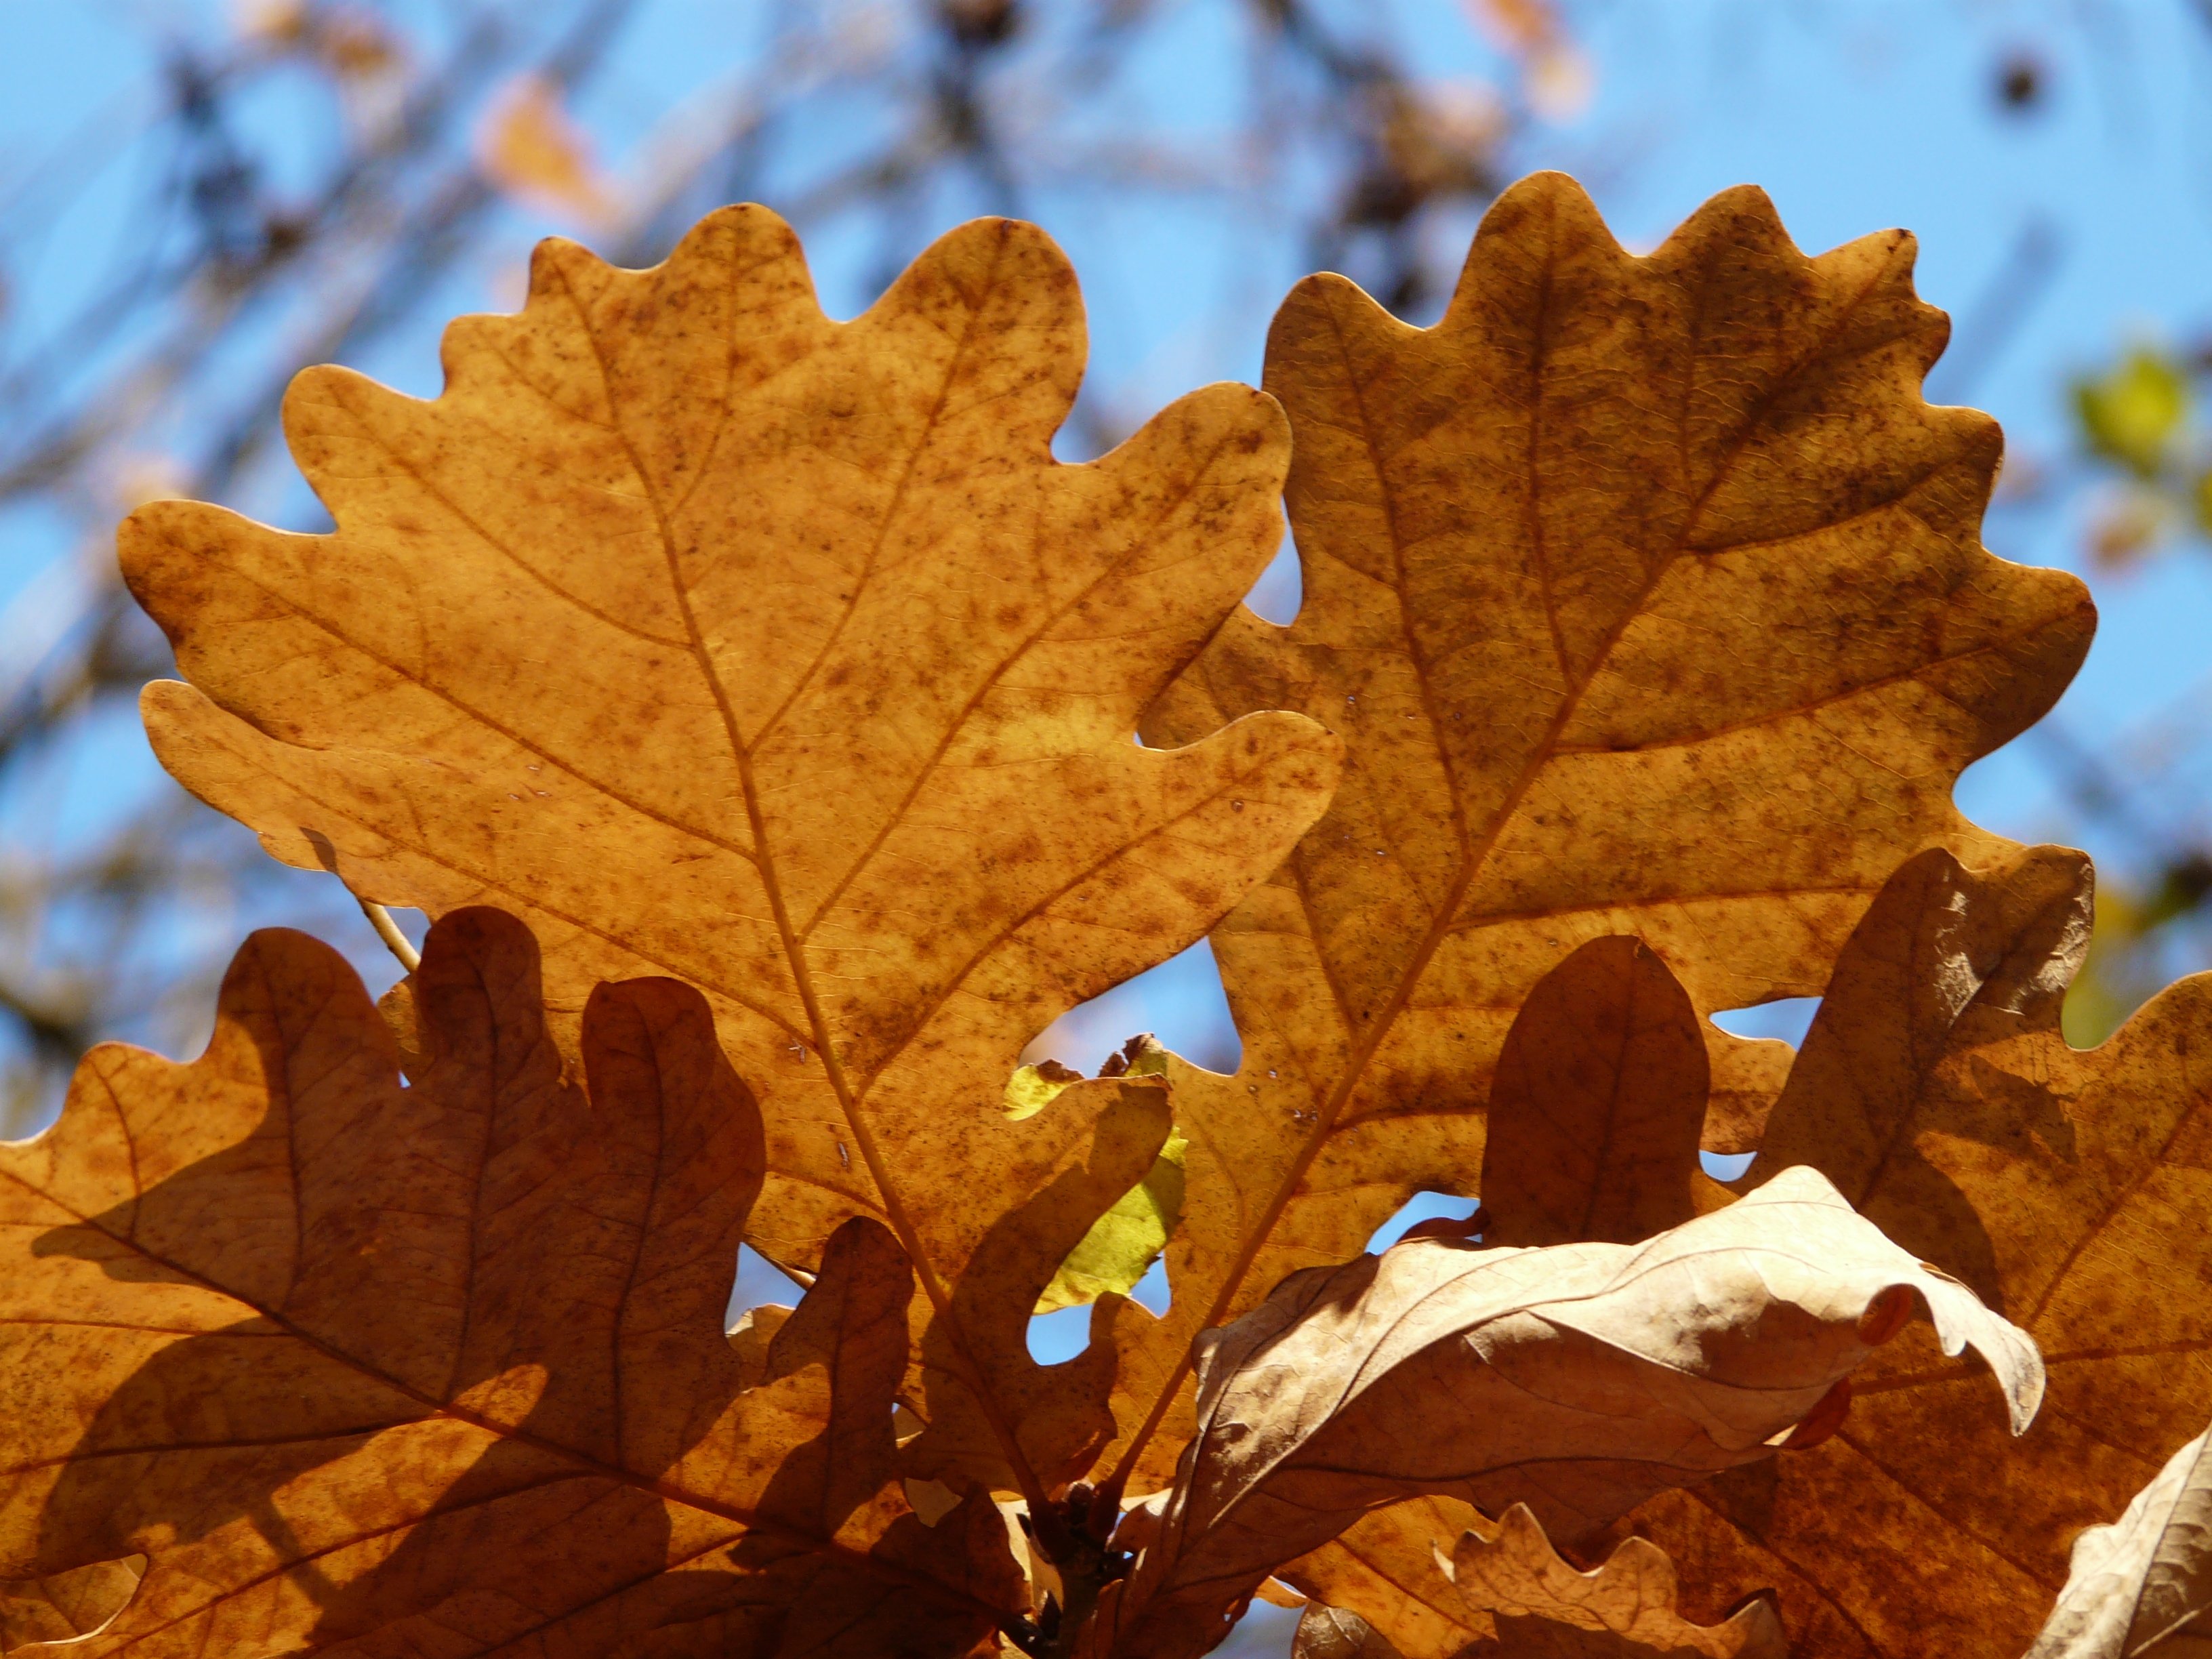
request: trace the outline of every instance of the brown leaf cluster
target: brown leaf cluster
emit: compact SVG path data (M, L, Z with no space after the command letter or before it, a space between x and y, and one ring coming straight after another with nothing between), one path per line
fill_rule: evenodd
M145 1580L130 1605L72 1653L487 1652L520 1644L604 1653L964 1653L1018 1608L1002 1527L982 1498L925 1528L900 1495L891 1407L905 1367L910 1270L877 1223L848 1223L749 1389L720 1323L736 1250L764 1167L758 1112L718 1048L704 1000L666 980L599 988L580 1022L586 1089L565 1073L542 1012L535 943L504 915L463 909L434 929L415 982L424 1060L404 1081L383 1023L349 967L301 934L257 934L232 966L209 1052L188 1066L115 1046L88 1055L59 1124L40 1140L0 1147L0 1218L9 1253L0 1340L9 1476L0 1498L0 1574L22 1579L138 1554Z
M2059 1035L2059 1005L2088 940L2091 878L2079 854L2025 848L1978 876L1939 850L1911 860L1887 885L1848 943L1770 1124L1748 1189L1814 1168L1908 1252L1948 1265L2037 1342L2049 1370L2049 1395L2037 1423L2015 1443L1978 1382L1911 1329L1862 1368L1848 1400L1788 1455L1651 1500L1583 1552L1632 1532L1664 1547L1701 1618L1771 1589L1799 1656L1905 1656L1930 1650L2008 1659L2027 1651L2069 1578L2069 1550L2153 1479L2199 1411L2212 1335L2212 1195L2201 1041L2212 978L2176 985L2101 1049L2076 1052ZM1285 1577L1367 1618L1411 1656L1457 1652L1443 1584L1421 1571L1415 1529L1375 1518ZM1621 1009L1581 1044L1604 1052L1634 1028ZM1654 1098L1668 1098L1695 1066L1646 1079ZM1366 1533L1366 1571L1346 1572L1341 1553ZM1542 1015L1542 987L1523 1018Z
M363 897L431 911L489 902L522 916L545 945L549 1005L570 1023L595 983L659 972L700 987L769 1124L769 1177L749 1235L773 1261L809 1270L848 1217L881 1219L908 1252L928 1307L927 1470L1046 1497L1106 1438L1109 1358L1044 1380L1023 1346L1025 1313L1085 1227L1148 1169L1167 1124L1117 1086L1067 1091L1047 1114L1016 1121L998 1106L1023 1045L1057 1012L1196 939L1283 855L1327 799L1338 744L1302 715L1268 713L1170 754L1131 744L1136 717L1246 590L1273 550L1288 434L1269 398L1225 385L1182 399L1102 462L1065 466L1048 450L1083 368L1081 302L1060 253L1031 226L981 221L940 240L859 320L838 325L821 313L793 233L764 209L712 215L654 271L621 272L560 241L542 246L520 316L463 319L446 338L447 392L426 404L336 368L303 374L284 408L292 448L338 522L331 536L285 535L197 503L158 503L125 525L123 564L192 682L149 687L145 717L158 754L190 788L258 828L278 857L337 872ZM1084 1178L1113 1190L1066 1229L1087 1200L1056 1189ZM1071 1172L1070 1148L1096 1137L1086 1177Z
M1903 867L1850 941L1769 1128L1753 1182L1771 1161L1820 1167L1868 1217L1907 1249L1946 1263L2037 1340L2050 1369L2049 1400L2035 1429L2015 1448L1956 1366L1911 1339L1885 1353L1862 1377L1849 1419L1829 1443L1751 1481L1729 1477L1637 1516L1637 1526L1668 1548L1689 1580L1723 1602L1758 1584L1774 1586L1801 1651L1853 1656L1917 1654L1936 1641L1954 1654L2010 1657L2025 1651L2068 1574L2068 1551L2081 1529L2114 1516L2200 1425L2212 1357L2212 1086L2203 1041L2212 975L2174 985L2098 1050L2075 1051L2059 1032L2060 1002L2089 939L2091 874L2081 855L2043 848L1978 875L1935 851Z
M1648 258L1621 251L1571 180L1540 175L1498 199L1437 327L1407 328L1339 277L1301 283L1274 319L1262 392L1208 387L1087 465L1051 456L1084 362L1082 307L1065 259L1030 226L981 221L942 238L860 319L824 318L789 228L760 208L716 212L649 272L546 243L521 314L457 322L433 402L322 368L295 384L285 429L337 528L293 536L195 502L142 507L123 531L124 568L189 681L148 688L147 728L169 769L287 860L437 919L422 965L378 1014L327 951L277 934L242 952L201 1061L97 1050L55 1132L1 1152L9 1224L0 1640L243 1650L483 1651L520 1641L606 1653L965 1651L992 1640L1126 1659L1201 1651L1271 1572L1312 1595L1310 1652L1767 1653L1775 1607L1800 1655L2017 1654L2060 1587L2073 1532L2117 1514L2200 1419L2211 1267L2194 981L2093 1055L2065 1048L2056 1010L2087 936L2086 864L1979 830L1950 801L1957 774L2048 708L2086 650L2093 617L2073 579L1993 559L1977 537L1999 448L1993 422L1919 395L1948 325L1914 295L1901 232L1803 256L1755 190L1716 197ZM1057 1013L1210 933L1245 1045L1235 1078L1172 1059L1039 1091L1009 1084L1024 1044ZM1089 1285L1134 1279L1117 1203L1166 1166L1180 1170L1164 1316L1103 1294L1084 1354L1048 1368L1027 1352L1027 1320L1079 1250ZM1420 1188L1481 1195L1481 1236L1360 1255L1376 1227ZM813 1285L726 1338L720 1318L740 1237ZM1715 1011L1826 989L1802 1054L1720 1033ZM1285 629L1237 606L1278 543L1282 491L1304 573L1304 608ZM1698 1147L1760 1153L1741 1200L1698 1172ZM1124 1499L1152 1493L1131 1576L1105 1540ZM994 1498L1019 1499L1037 1564L1024 1588ZM1969 1340L1992 1357L2008 1408L1954 1357ZM1913 1294L1937 1328L1893 1338Z
M1796 1169L1744 1199L1634 1245L1584 1243L1522 1249L1418 1238L1344 1267L1293 1275L1255 1313L1201 1340L1198 1438L1127 1583L1113 1588L1097 1650L1187 1658L1211 1649L1268 1574L1395 1498L1440 1492L1496 1511L1515 1504L1561 1541L1581 1544L1656 1492L1701 1483L1723 1471L1765 1462L1899 1326L1905 1301L1920 1299L1948 1355L1973 1346L1997 1374L2015 1434L2033 1418L2045 1382L2034 1346L1962 1285L1882 1238L1814 1170ZM1526 1541L1517 1526L1503 1550L1525 1571Z

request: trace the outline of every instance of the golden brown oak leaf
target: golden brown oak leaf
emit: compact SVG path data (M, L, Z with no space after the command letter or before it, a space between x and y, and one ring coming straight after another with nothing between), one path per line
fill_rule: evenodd
M1444 319L1427 331L1402 325L1340 276L1307 278L1274 319L1264 381L1288 411L1296 443L1287 496L1304 580L1303 610L1287 629L1239 611L1146 717L1147 742L1182 742L1256 708L1307 711L1346 740L1345 783L1289 861L1212 934L1245 1054L1237 1079L1178 1075L1177 1124L1196 1146L1208 1119L1233 1183L1221 1192L1190 1162L1185 1216L1235 1211L1234 1243L1170 1261L1177 1313L1153 1339L1171 1349L1255 1304L1286 1270L1349 1255L1416 1189L1465 1190L1483 1158L1482 1101L1510 1017L1543 973L1589 938L1633 933L1673 967L1701 1013L1818 990L1852 924L1898 861L1931 843L1984 860L2002 843L1962 818L1950 798L1960 769L2021 730L2053 702L2087 649L2094 611L2072 576L1999 562L1977 539L2001 440L1986 416L1924 404L1919 382L1946 340L1947 321L1911 293L1912 239L1885 232L1808 259L1790 243L1765 196L1746 188L1714 198L1647 258L1622 252L1571 180L1540 174L1510 189L1486 215ZM1781 1071L1779 1044L1747 1051L1714 1030L1717 1146L1746 1147Z
M1662 1553L1645 1540L1627 1540L1593 1573L1582 1572L1559 1557L1525 1506L1516 1505L1498 1522L1457 1499L1429 1497L1392 1504L1363 1517L1339 1538L1280 1571L1314 1598L1316 1653L1359 1654L1355 1635L1377 1655L1413 1659L1649 1659L1651 1655L1779 1656L1786 1650L1773 1607L1760 1597L1713 1627L1689 1624L1676 1611L1677 1577Z
M1121 1659L1184 1659L1209 1650L1267 1577L1392 1498L1441 1492L1493 1510L1523 1502L1567 1545L1593 1535L1653 1492L1762 1461L1894 1331L1910 1297L1924 1304L1950 1354L1972 1345L1996 1373L2015 1431L2033 1419L2044 1382L2034 1346L1958 1282L1905 1253L1853 1211L1816 1170L1796 1169L1726 1208L1693 1218L1638 1246L1589 1243L1521 1250L1422 1239L1287 1281L1258 1310L1202 1341L1197 1438L1131 1574L1102 1596L1090 1653Z
M1301 714L1265 713L1170 753L1131 743L1139 712L1194 654L1275 550L1289 434L1270 398L1224 385L1182 398L1096 464L1060 465L1048 448L1084 366L1082 305L1065 258L1035 227L981 220L940 239L861 318L841 325L822 314L793 232L763 208L712 214L654 270L620 271L559 240L540 246L521 314L457 321L446 336L444 394L423 403L336 368L307 370L285 402L289 441L337 522L330 536L286 535L204 504L157 502L127 521L121 551L131 588L170 636L189 684L150 686L143 706L156 752L188 788L256 828L280 859L336 870L362 896L429 910L493 902L524 916L544 942L550 1003L569 1023L598 981L661 972L700 987L768 1121L770 1176L751 1232L772 1259L807 1269L846 1217L878 1216L898 1235L938 1315L1007 1209L1035 1198L1125 1090L1094 1089L1018 1121L1000 1104L1023 1044L1065 1008L1187 946L1279 862L1334 787L1339 744ZM1097 1438L1103 1401L1024 1449L1019 1403L985 1397L991 1457L1034 1499ZM958 1370L988 1397L998 1357L966 1353Z
M1431 1495L1390 1504L1363 1516L1330 1542L1278 1571L1278 1576L1322 1604L1359 1619L1410 1659L1449 1659L1495 1631L1487 1615L1469 1608L1437 1567L1438 1551L1449 1552L1458 1537L1469 1531L1483 1532L1495 1528L1473 1504L1448 1496Z
M2075 1051L2060 1035L2060 1004L2090 935L2091 874L2081 854L2040 848L1977 874L1937 850L1905 864L1867 914L1841 957L1749 1179L1787 1164L1815 1165L1903 1248L1951 1267L2039 1344L2050 1371L2048 1401L2032 1432L2015 1443L1976 1380L1910 1332L1860 1372L1849 1418L1825 1445L1645 1504L1624 1524L1664 1547L1707 1616L1743 1595L1772 1586L1799 1659L2019 1659L2068 1575L2068 1550L2083 1527L2111 1521L2202 1423L2212 1380L2212 975L2172 985L2099 1049Z
M1721 1625L1705 1626L1686 1621L1677 1610L1675 1570L1661 1550L1643 1539L1626 1539L1595 1569L1585 1573L1561 1559L1526 1504L1515 1504L1493 1528L1464 1533L1441 1565L1466 1602L1496 1620L1497 1644L1477 1649L1516 1659L1786 1659L1787 1645L1772 1602L1756 1597Z
M904 1364L910 1270L881 1225L855 1218L832 1239L819 1279L770 1342L758 1386L746 1390L722 1320L745 1215L762 1180L762 1129L696 992L663 979L601 988L580 1021L588 1091L565 1073L540 1005L535 942L512 917L466 908L433 927L416 981L423 1061L406 1086L376 1009L335 952L295 933L255 934L227 975L209 1050L189 1066L111 1044L86 1057L57 1126L0 1153L0 1575L20 1580L142 1553L150 1562L137 1600L77 1653L233 1656L313 1650L387 1656L552 1650L620 1656L966 1654L1020 1607L1002 1526L981 1496L927 1529L899 1497L891 1405Z

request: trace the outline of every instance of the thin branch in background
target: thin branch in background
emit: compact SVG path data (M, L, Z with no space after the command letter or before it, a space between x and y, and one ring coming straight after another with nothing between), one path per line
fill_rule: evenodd
M2063 263L2064 242L2057 228L2039 214L2028 217L2013 240L2006 257L1955 325L1951 344L1928 377L1927 395L1931 403L1966 404L1982 380L2018 336L2036 306L2051 289Z

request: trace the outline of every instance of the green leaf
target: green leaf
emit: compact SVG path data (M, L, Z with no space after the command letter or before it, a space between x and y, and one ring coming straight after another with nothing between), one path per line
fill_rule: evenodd
M1017 1121L1026 1119L1040 1110L1066 1088L1082 1079L1082 1073L1048 1059L1036 1065L1021 1066L1012 1074L1006 1085L1002 1103L1007 1116Z
M1097 1222L1067 1257L1036 1304L1035 1315L1091 1303L1104 1293L1127 1294L1158 1258L1180 1217L1184 1194L1184 1156L1188 1142L1179 1132L1171 1132L1151 1171Z
M2094 453L2116 462L2146 479L2158 475L2188 415L2188 384L2181 368L2171 359L2148 349L2137 348L2105 376L2078 381L2073 390L2084 444Z
M1172 1131L1149 1174L1097 1221L1066 1259L1032 1310L1036 1316L1091 1303L1105 1293L1127 1294L1156 1260L1180 1217L1183 1200L1185 1137ZM1008 1080L1002 1103L1008 1115L1018 1120L1031 1116L1082 1076L1081 1073L1050 1059L1018 1069ZM1168 1054L1149 1034L1133 1038L1101 1071L1101 1076L1166 1075Z

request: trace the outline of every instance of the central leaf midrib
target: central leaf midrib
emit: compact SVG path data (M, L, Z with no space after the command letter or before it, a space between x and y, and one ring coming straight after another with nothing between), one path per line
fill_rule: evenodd
M1040 1515L1047 1497L993 1394L986 1388L945 1288L891 1179L888 1164L863 1114L834 1044L780 880L747 742L727 687L720 677L684 576L677 542L653 480L629 435L617 422L620 439L653 515L671 586L696 665L715 703L739 781L759 872L793 982L839 1107L884 1206L884 1212L964 1366L966 1382L1024 1494ZM562 285L592 353L611 408L618 408L614 377L580 296L562 270ZM961 352L957 348L947 362L944 383L908 457L908 472L927 441L957 370ZM981 297L968 301L971 329L996 281L1006 239L1001 235L983 281ZM726 397L721 418L729 418Z

